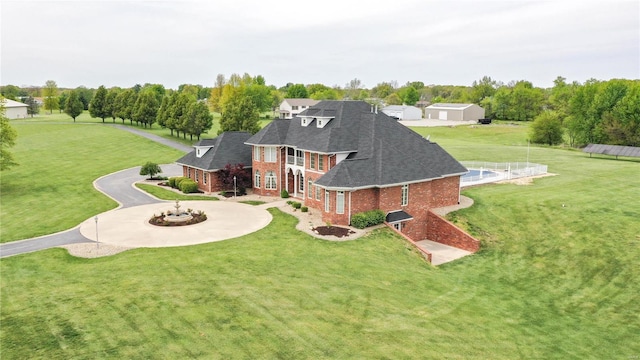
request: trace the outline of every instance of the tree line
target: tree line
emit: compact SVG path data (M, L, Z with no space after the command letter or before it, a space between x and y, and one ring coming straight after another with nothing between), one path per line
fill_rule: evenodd
M5 97L42 95L45 109L51 111L59 109L72 116L82 108L95 117L127 120L146 127L156 123L179 136L199 136L211 128L202 104L196 109L194 103L207 103L209 110L221 114L220 131L239 130L254 133L258 131L260 114L272 111L272 117L276 117L276 111L284 98L310 98L318 100L336 100L343 99L364 100L379 106L401 104L424 106L435 103L474 103L484 108L486 116L494 119L517 121L533 121L531 140L538 143L559 144L566 140L570 146L581 146L592 142L636 146L640 145L638 138L640 130L638 91L639 81L617 79L606 81L588 80L584 83L568 82L562 77L557 77L552 88L540 88L525 80L504 83L485 76L468 86L446 85L426 85L420 81L408 82L400 87L396 81L382 82L368 89L357 77L342 86L336 85L289 83L279 88L267 84L263 76L253 76L246 74L232 74L228 79L222 74L218 74L212 87L184 84L176 90L166 89L160 84L136 85L129 89L114 88L93 90L82 87L64 90L58 95L54 81L48 81L43 88L22 89L12 85L3 86L0 90Z

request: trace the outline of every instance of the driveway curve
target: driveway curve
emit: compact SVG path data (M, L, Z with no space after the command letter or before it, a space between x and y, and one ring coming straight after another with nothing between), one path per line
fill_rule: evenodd
M94 181L94 187L120 204L118 208L125 208L163 202L134 187L134 183L142 178L139 174L140 167L134 167L110 174L104 176ZM95 239L88 238L83 235L80 230L80 225L71 229L49 235L6 243L0 245L0 258L31 252L42 250L62 245L87 242L93 242ZM161 175L166 176L180 176L182 173L181 167L174 164L164 164L160 166L163 171Z

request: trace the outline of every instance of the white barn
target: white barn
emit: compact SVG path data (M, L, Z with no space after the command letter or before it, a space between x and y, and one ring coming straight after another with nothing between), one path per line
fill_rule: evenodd
M387 115L391 117L397 118L399 120L418 120L422 119L422 110L418 107L406 105L391 105L384 107L381 111Z
M3 99L2 102L5 109L5 116L9 119L16 119L27 118L28 113L27 111L28 105L20 102L8 99Z
M425 118L428 119L449 120L456 121L476 121L485 117L485 109L475 104L444 103L436 103L425 108Z

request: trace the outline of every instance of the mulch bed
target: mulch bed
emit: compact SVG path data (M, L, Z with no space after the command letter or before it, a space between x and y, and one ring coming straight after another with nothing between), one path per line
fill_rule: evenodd
M354 231L347 228L340 227L336 226L320 226L312 229L314 231L320 235L331 235L341 238L339 237L344 237L349 235L355 233Z

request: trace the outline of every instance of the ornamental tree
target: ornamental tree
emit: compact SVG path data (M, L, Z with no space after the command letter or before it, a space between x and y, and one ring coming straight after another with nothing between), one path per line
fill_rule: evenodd
M159 165L155 163L151 162L146 162L141 168L139 174L142 175L148 175L149 179L153 179L155 175L162 173L162 171Z

